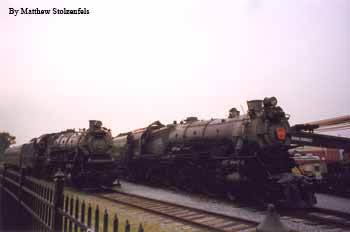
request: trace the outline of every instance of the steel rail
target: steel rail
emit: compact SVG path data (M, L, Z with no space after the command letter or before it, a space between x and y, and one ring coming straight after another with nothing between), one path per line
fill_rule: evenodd
M242 222L251 225L257 226L258 222L241 218L218 213L211 212L196 208L182 205L165 201L141 196L134 194L122 192L115 190L105 189L110 192L94 194L98 197L138 208L158 214L170 217L177 220L184 221L193 225L200 226L217 231L241 231L239 230L221 230L212 226L207 224L211 224L211 219L215 221L215 217L230 221ZM321 226L325 225L341 229L350 229L350 213L317 207L311 207L313 208L300 210L280 209L279 215L286 216L292 219L293 218L302 219L310 222L315 222ZM203 220L199 222L195 222L196 218L193 220L184 220L180 210L187 210L191 212L202 214L208 216L203 216ZM266 210L261 208L258 211L264 212ZM205 219L207 217L209 218L207 223ZM254 208L249 206L245 208ZM188 214L184 213L185 217ZM246 230L249 231L250 227ZM257 210L255 207L254 210Z
M245 219L207 211L191 207L145 197L133 194L108 189L104 192L94 193L94 196L107 200L140 209L156 214L167 217L190 224L195 226L204 228L219 232L239 232L237 231L251 232L256 231L257 222L255 221Z
M319 225L324 225L331 226L335 228L347 229L350 230L350 213L323 208L317 207L311 207L313 208L302 210L284 210L281 212L281 216L287 216L292 218L305 219L314 222L319 223Z

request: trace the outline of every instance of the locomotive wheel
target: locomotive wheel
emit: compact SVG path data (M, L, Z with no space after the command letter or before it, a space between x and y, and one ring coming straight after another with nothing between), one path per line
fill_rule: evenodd
M135 183L139 183L143 181L144 181L145 173L145 171L141 165L137 165L137 164L135 165L131 165L128 171L127 178L130 181Z
M190 166L186 166L183 168L178 170L176 177L176 186L181 189L187 192L191 193L195 192L199 190L200 179L198 175L199 172L198 171L195 167Z
M225 196L226 194L226 196L230 201L234 201L237 200L237 195L235 194L238 194L231 191L226 191Z
M71 179L71 181L72 185L77 187L80 188L83 186L83 182L82 179L76 176L72 176Z
M49 166L46 165L42 167L39 172L39 178L44 179L42 180L46 180L48 181L53 180L52 172L52 168Z
M203 178L202 189L203 193L211 197L217 197L224 196L225 194L225 189L224 191L225 186L223 182L220 179L213 177L209 178Z
M177 186L177 171L174 167L170 166L165 166L165 169L163 166L162 169L165 170L164 177L162 181L162 184L170 189L175 191L179 191L180 190Z
M135 176L132 168L130 166L126 172L125 179L131 182L136 182L136 176Z
M83 167L84 159L84 158L80 156L75 159L75 160L72 168L70 173L71 175L71 181L73 185L79 188L83 186L85 181L85 180L81 175L84 169Z
M163 175L160 169L154 168L150 168L147 170L146 177L146 181L152 185L156 186L160 186L162 182L162 180L161 176Z

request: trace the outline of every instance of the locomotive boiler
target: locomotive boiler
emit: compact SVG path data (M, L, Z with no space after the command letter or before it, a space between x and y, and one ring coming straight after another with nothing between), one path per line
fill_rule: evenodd
M106 185L112 185L117 177L115 163L111 154L113 141L111 131L102 126L102 121L90 120L90 124L89 129L76 131L71 129L57 133L45 134L37 138L32 139L30 142L22 145L8 148L4 154L4 166L11 168L22 168L32 175L40 178L51 179L60 168L72 183L78 187Z
M260 201L270 202L287 207L310 207L316 203L313 189L312 180L300 175L295 175L290 171L297 165L288 152L291 141L288 131L290 127L288 121L289 117L277 104L277 100L274 96L263 100L256 100L248 101L248 111L246 115L240 115L239 111L234 108L230 110L229 118L220 119L199 120L195 117L190 117L179 123L164 125L157 121L146 127L126 133L120 134L114 138L114 155L119 163L123 164L127 178L133 180L156 184L162 184L191 191L198 191L218 195L227 194L230 198L234 197L249 196Z

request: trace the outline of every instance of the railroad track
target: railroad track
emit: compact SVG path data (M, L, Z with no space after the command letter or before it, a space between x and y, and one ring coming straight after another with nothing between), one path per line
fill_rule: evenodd
M258 224L257 222L244 219L206 211L195 208L185 206L154 199L147 198L132 194L120 192L115 190L106 190L106 192L94 194L100 198L101 198L144 210L156 214L167 217L200 227L209 229L213 231L222 232L255 232Z
M348 213L322 208L317 207L313 207L313 208L306 210L298 210L291 212L292 211L287 211L281 212L281 215L293 218L303 219L309 221L317 223L317 225L325 225L330 226L334 228L346 229L346 231L350 231L350 214Z
M160 215L168 217L194 225L221 232L238 231L250 232L255 231L258 224L258 222L240 218L212 212L205 211L200 209L163 201L140 196L134 194L126 193L108 189L105 192L96 194L96 196L115 202L124 204L129 206L134 207ZM278 210L283 219L293 221L303 220L305 224L313 224L316 226L327 226L328 228L341 229L344 231L350 231L350 213L315 207L307 210ZM256 211L261 211L256 208L253 209ZM261 209L262 214L265 210ZM250 208L249 206L243 208Z

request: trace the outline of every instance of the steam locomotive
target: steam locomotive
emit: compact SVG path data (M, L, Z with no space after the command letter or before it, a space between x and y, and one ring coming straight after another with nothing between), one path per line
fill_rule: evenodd
M60 168L72 183L74 186L83 187L105 185L112 185L118 175L116 168L115 163L111 154L113 142L111 132L102 126L102 121L90 120L90 124L89 129L77 131L71 129L57 133L45 134L37 138L33 139L28 143L18 146L11 147L4 151L4 165L8 168L18 169L22 168L32 175L36 177L47 179L51 179Z
M118 163L124 167L124 177L134 181L165 185L191 191L203 192L212 195L226 195L232 198L247 196L252 199L267 203L272 202L282 207L303 208L310 207L316 203L312 179L301 175L295 175L290 170L297 165L288 152L291 144L291 139L289 133L290 126L288 122L289 117L277 104L277 100L274 96L263 100L256 100L248 101L248 111L246 115L240 115L239 111L234 108L230 110L229 117L224 119L199 120L195 117L190 117L179 123L164 125L157 121L144 128L120 134L114 138L114 156Z

